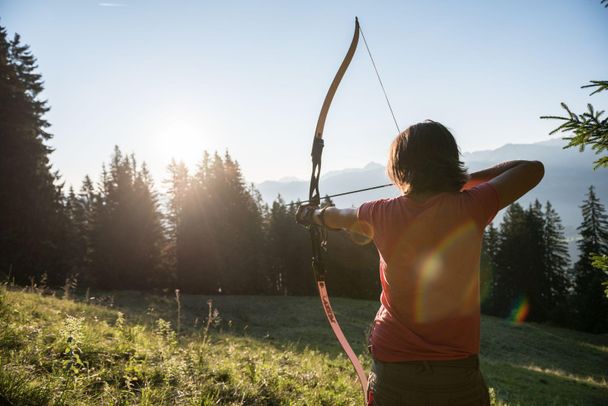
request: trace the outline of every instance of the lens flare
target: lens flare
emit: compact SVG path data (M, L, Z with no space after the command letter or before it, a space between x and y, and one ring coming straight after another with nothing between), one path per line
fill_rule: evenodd
M453 258L457 252L462 255L467 255L463 245L467 245L476 234L476 226L471 220L456 227L446 235L421 263L419 268L414 312L416 321L421 323L434 321L445 317L453 310L453 303L459 303L461 308L474 309L478 304L479 299L478 282L478 275L474 272L466 273L452 267L445 263L445 258Z
M527 317L529 313L530 309L530 305L528 300L525 296L521 296L515 303L510 315L509 318L515 325L519 325L523 324Z
M374 233L373 227L368 222L362 221L357 221L347 230L351 240L358 245L366 245L370 243L373 239Z

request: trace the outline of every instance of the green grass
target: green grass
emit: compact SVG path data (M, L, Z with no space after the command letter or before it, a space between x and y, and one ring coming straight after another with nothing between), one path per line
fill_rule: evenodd
M104 302L103 306L15 291L2 291L0 302L0 404L31 405L41 404L70 405L174 404L197 405L231 404L238 405L348 405L361 403L359 389L348 361L341 352L327 324L317 297L182 296L178 335L177 304L174 296L146 295L135 292L117 292L88 302ZM533 405L608 404L608 338L531 323L517 326L496 318L484 317L482 321L482 369L499 405ZM376 302L334 298L334 307L343 329L368 369L370 360L365 348L366 329L377 308ZM213 308L209 319L209 298Z

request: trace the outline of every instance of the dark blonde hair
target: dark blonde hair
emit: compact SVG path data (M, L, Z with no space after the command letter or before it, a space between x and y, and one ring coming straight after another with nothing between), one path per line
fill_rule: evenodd
M396 137L391 146L387 168L389 178L407 194L426 192L458 192L466 182L468 178L467 170L460 158L460 153L454 137L446 127L439 123L431 120L427 120L424 122L412 125Z

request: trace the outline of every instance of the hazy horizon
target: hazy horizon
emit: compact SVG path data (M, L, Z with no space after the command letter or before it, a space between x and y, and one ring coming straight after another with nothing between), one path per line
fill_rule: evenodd
M453 131L463 151L494 149L508 143L536 142L550 139L549 132L557 123L538 119L543 114L561 114L559 102L567 102L574 111L584 110L587 102L605 107L608 95L589 96L589 90L579 88L590 80L603 78L608 61L608 53L598 51L602 38L608 38L608 11L597 1L426 2L420 1L371 3L359 1L289 3L274 1L201 2L125 1L104 3L95 1L69 0L59 2L6 0L0 6L3 24L10 35L17 32L36 58L46 87L43 96L52 108L47 116L53 133L51 163L76 188L86 173L96 179L102 163L109 161L114 145L148 163L155 182L160 186L171 158L182 159L192 168L204 151L228 151L238 160L249 183L282 176L309 177L311 139L322 100L353 35L354 17L358 16L401 126L431 118L444 123ZM396 131L362 41L331 106L325 133L324 172L385 161L386 151Z

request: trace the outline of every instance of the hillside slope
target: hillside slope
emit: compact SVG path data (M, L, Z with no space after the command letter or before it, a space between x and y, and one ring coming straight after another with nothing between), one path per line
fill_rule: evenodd
M281 404L336 405L360 404L358 388L349 364L331 335L317 298L311 297L181 296L179 311L175 297L147 295L134 292L118 292L89 299L94 305L24 292L2 291L0 299L0 400L8 404L209 404L277 405ZM521 405L575 404L605 404L608 399L607 364L608 338L534 324L515 325L492 317L484 317L482 324L482 366L489 385L494 389L498 404ZM370 360L365 351L365 330L377 307L375 302L335 298L334 308L347 335L367 368Z

